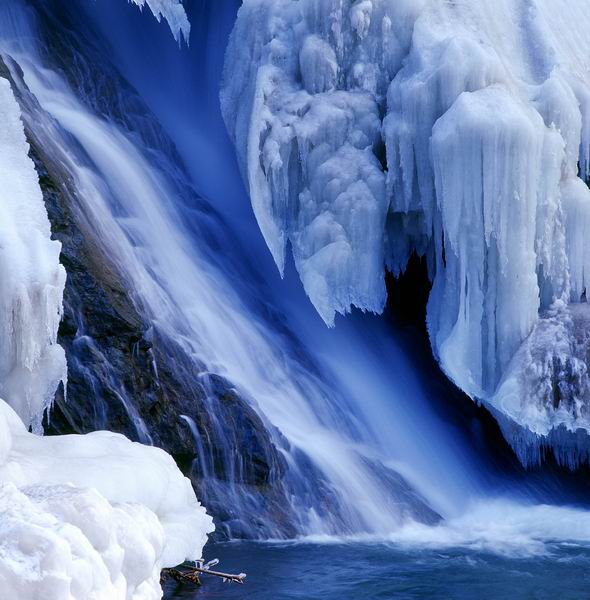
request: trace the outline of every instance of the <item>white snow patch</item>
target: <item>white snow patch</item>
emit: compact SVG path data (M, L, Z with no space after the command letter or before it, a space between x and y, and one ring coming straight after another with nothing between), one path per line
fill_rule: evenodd
M160 572L163 567L176 565L186 559L199 559L209 532L213 531L212 520L196 499L189 480L183 477L171 457L159 449L130 442L123 436L106 432L98 432L82 436L41 437L27 432L18 416L4 401L0 400L0 587L5 598L57 600L155 600L161 598Z

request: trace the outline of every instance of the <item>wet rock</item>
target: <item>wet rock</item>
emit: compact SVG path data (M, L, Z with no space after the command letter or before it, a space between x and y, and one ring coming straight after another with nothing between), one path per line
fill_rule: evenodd
M46 417L46 434L83 433L99 429L108 429L122 433L134 440L159 446L175 456L193 482L201 499L216 518L221 536L246 537L293 534L291 513L281 485L285 470L284 459L273 442L267 427L258 415L227 380L208 372L183 350L181 345L165 336L139 314L121 280L99 248L81 230L67 199L42 159L31 134L31 154L37 169L54 235L62 244L62 261L68 274L64 300L64 316L59 332L59 342L65 349L69 366L67 390L59 390L51 414ZM240 519L247 513L260 515L256 522L244 522Z

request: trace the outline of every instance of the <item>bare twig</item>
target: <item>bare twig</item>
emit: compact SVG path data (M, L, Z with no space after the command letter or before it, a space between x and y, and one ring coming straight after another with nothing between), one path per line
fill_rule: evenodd
M162 570L161 575L161 582L167 578L171 578L181 583L190 583L194 585L201 585L200 579L198 574L180 571L177 569L171 568L167 568Z
M211 570L211 567L217 565L219 561L215 559L203 565L203 561L196 561L196 565L184 563L181 566L183 570L168 568L162 570L162 579L169 577L174 579L182 583L191 583L194 585L201 585L200 574L205 574L218 577L225 581L239 584L243 584L246 577L246 573L232 574Z
M230 574L197 567L192 567L191 569L198 573L206 574L216 576L233 583L243 584L246 574L242 573L238 574Z

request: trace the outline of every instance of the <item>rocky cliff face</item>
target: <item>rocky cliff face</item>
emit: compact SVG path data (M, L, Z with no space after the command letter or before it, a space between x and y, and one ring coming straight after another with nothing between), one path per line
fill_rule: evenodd
M67 272L63 319L60 327L58 340L66 352L68 367L67 388L60 387L52 409L45 419L46 434L85 433L99 429L107 429L122 433L133 440L161 447L174 456L194 483L199 495L218 520L218 535L247 536L290 535L292 519L281 483L285 470L284 460L261 419L228 381L207 371L176 342L161 332L145 318L125 287L123 278L96 240L77 199L78 193L55 136L59 134L25 85L18 65L8 57L0 64L0 75L10 79L20 103L33 159L37 170L54 237L62 243L61 261ZM246 524L239 521L243 502L256 506L259 522Z
M221 522L233 516L221 493L222 488L242 483L250 486L248 497L250 502L270 502L269 513L260 521L288 522L284 504L265 498L270 488L276 496L276 484L284 474L284 462L260 418L224 378L206 372L187 356L179 345L161 334L139 314L124 287L124 283L92 241L83 235L64 196L34 148L32 152L37 167L54 235L62 244L62 260L68 275L64 301L64 316L59 333L59 342L65 349L68 362L68 380L66 393L61 389L46 424L47 434L84 433L98 429L108 429L123 433L130 439L159 446L175 456L193 481L201 497ZM239 534L246 531L236 531L237 522L220 532ZM240 465L234 462L244 453L247 457Z

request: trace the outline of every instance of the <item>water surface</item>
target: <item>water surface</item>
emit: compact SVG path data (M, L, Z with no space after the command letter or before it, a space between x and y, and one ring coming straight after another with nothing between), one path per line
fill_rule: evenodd
M208 557L217 556L221 561L218 567L227 572L246 572L248 577L245 585L226 584L211 577L204 578L202 587L197 589L170 583L165 586L165 599L199 600L208 598L271 600L312 600L407 599L424 598L458 600L484 599L529 600L578 600L590 597L590 546L576 544L545 544L544 552L519 556L469 548L427 549L413 549L385 543L260 543L244 542L212 545L206 548Z

